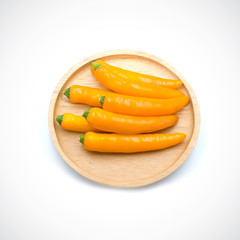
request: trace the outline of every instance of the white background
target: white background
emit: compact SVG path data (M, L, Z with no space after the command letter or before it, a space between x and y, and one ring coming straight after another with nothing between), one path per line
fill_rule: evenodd
M67 1L9 1L5 0L0 2L0 79L1 83L0 106L0 240L51 239L115 239L167 239L240 239L240 207L239 171L240 163L240 98L239 93L240 45L240 1L140 1L107 1L103 0ZM99 52L115 49L130 49L144 51L160 57L174 66L185 76L195 91L201 110L201 128L198 141L190 157L178 170L162 181L146 187L135 189L122 189L106 187L92 182L82 177L69 167L57 152L51 140L48 130L48 108L51 95L60 78L74 65L85 58Z

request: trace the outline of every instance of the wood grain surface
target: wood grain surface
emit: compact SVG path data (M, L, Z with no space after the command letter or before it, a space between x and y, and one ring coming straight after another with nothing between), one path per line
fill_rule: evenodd
M91 180L105 185L117 187L139 187L153 183L162 179L170 174L183 164L190 154L197 140L200 126L200 112L196 97L190 85L182 75L173 67L161 59L152 55L143 52L130 50L114 50L97 54L82 61L69 70L63 77L58 84L52 95L49 108L49 130L54 144L58 151L66 162L78 173ZM165 133L183 132L187 135L186 139L178 145L167 149L149 152L129 154L120 154L88 152L83 147L79 140L80 133L69 132L61 128L56 121L56 115L63 114L69 112L74 114L81 115L86 109L90 109L90 106L82 104L72 104L63 93L64 90L74 84L105 89L93 76L90 71L91 62L100 59L110 64L137 72L172 79L179 79L183 81L184 85L178 89L182 91L190 98L190 103L175 115L179 116L179 122L173 127L158 132Z

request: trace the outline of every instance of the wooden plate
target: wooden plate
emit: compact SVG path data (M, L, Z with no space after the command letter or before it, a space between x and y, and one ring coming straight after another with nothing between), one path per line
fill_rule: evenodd
M199 107L194 93L190 85L180 73L173 67L161 59L143 52L128 50L115 50L101 53L90 57L82 61L69 70L63 77L53 92L49 108L49 128L52 139L58 151L66 162L75 170L80 174L93 181L106 185L117 187L137 187L150 184L160 180L167 176L178 168L187 158L190 154L197 140L200 126L200 116ZM181 79L185 85L180 88L191 100L187 106L177 113L179 117L179 121L175 126L162 131L162 133L184 132L188 137L180 144L170 148L162 150L142 153L126 154L118 154L89 152L85 150L79 140L80 133L69 132L61 128L55 119L57 114L63 114L68 112L80 115L91 106L80 104L72 104L63 94L63 90L74 84L100 88L104 88L92 75L90 71L91 62L101 59L110 64L130 70L171 79Z

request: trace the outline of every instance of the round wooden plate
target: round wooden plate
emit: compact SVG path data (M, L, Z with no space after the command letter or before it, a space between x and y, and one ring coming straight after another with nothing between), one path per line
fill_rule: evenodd
M66 162L75 170L80 174L93 181L106 185L117 187L138 187L150 184L160 180L167 176L177 169L187 158L190 154L197 140L200 126L200 115L198 103L194 93L190 85L180 73L174 68L163 60L149 54L143 52L128 50L115 50L101 53L90 57L82 61L69 70L63 77L53 92L49 108L49 128L52 139L58 151ZM63 93L64 90L74 84L105 89L93 76L90 71L91 62L100 59L110 64L130 70L160 77L172 79L181 79L185 85L178 89L182 91L191 99L189 104L176 114L180 117L176 126L160 131L164 133L182 132L188 135L182 143L167 149L157 151L129 154L119 154L90 152L84 149L79 140L80 133L70 132L63 129L56 121L56 115L63 114L69 112L80 116L85 110L91 107L83 104L72 104Z

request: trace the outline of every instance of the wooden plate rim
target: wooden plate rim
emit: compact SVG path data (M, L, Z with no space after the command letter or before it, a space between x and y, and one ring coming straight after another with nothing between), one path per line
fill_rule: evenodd
M55 146L57 150L66 162L77 172L83 176L95 182L109 186L116 187L126 188L135 187L139 187L148 185L158 181L166 177L172 173L182 165L186 160L192 151L197 141L198 136L200 128L200 108L198 104L196 96L192 88L188 82L181 73L168 63L160 58L145 52L133 50L125 50L120 49L116 50L112 50L99 53L91 56L85 59L78 63L69 70L62 78L57 85L55 89L52 94L49 106L48 117L48 123L49 127L50 135ZM54 114L55 105L59 94L62 90L62 88L66 81L80 68L86 64L93 61L97 59L116 55L133 55L142 57L147 58L156 62L162 65L166 68L172 72L181 80L182 80L190 96L192 104L194 117L194 123L192 135L188 145L182 155L167 169L155 175L148 178L142 179L135 181L117 182L96 176L90 173L83 170L72 162L70 158L66 155L59 144L55 130L54 123L55 119Z

